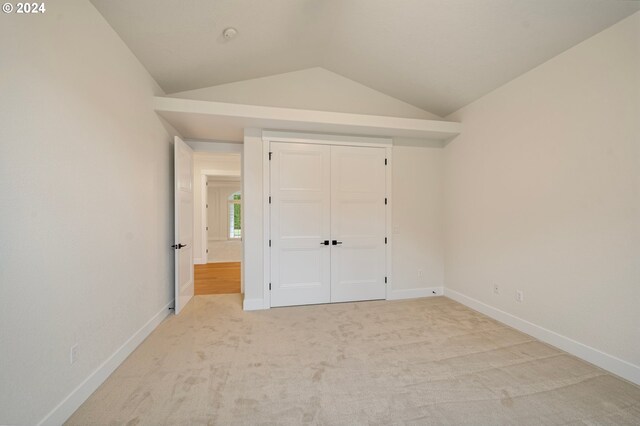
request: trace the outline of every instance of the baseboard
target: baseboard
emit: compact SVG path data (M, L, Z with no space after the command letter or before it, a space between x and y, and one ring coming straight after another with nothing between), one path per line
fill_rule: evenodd
M173 306L174 302L173 300L156 314L143 326L137 331L119 348L51 411L37 425L50 425L55 426L63 424L80 406L146 338L171 312L169 308Z
M406 289L391 291L386 300L394 300L430 297L443 295L443 287L430 287L424 288ZM243 302L243 308L245 311L269 309L265 304L264 299L247 299L245 298Z
M205 264L204 260L201 258L194 258L193 261L194 265L197 264Z
M597 366L640 386L640 367L569 338L498 309L458 292L445 288L444 295L466 306L514 328Z
M257 310L261 310L266 309L264 305L264 303L263 299L250 299L244 298L243 303L243 310L248 311Z
M425 288L403 289L396 290L392 290L388 295L387 300L394 300L407 299L428 297L439 296L443 294L443 287L429 287Z

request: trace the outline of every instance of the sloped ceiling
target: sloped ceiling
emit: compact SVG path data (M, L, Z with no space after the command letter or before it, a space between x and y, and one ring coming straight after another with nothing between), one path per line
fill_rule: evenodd
M443 118L419 108L377 91L322 68L309 68L309 69L219 85L206 88L174 93L171 97L232 103L339 112L438 120Z
M445 116L640 9L640 2L615 0L268 0L91 0L94 4L166 92L170 93L206 87L315 67L324 68L427 111ZM226 41L222 36L223 28L234 26L239 32L236 38Z

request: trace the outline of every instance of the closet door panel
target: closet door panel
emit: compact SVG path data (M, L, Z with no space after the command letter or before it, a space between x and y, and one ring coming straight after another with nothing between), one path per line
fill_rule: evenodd
M386 214L385 198L386 194L385 161L385 148L331 146L331 237L337 244L331 246L331 302L339 302L363 300L384 299L386 295L386 285L384 281L386 272L385 252Z
M330 302L330 247L320 243L330 237L330 146L289 143L271 143L272 158L270 163L271 211L271 307L282 306L326 303Z

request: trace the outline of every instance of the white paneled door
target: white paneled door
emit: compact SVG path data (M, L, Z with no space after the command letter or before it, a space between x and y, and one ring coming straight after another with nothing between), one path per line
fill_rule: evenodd
M193 237L193 212L194 204L193 181L193 150L181 139L175 136L174 151L174 174L175 186L174 190L175 216L175 236L173 248L175 252L175 314L179 314L194 295Z
M270 172L271 200L271 306L282 306L326 303L330 301L330 158L330 147L323 145L280 143L271 143L271 168Z
M271 142L270 148L271 242L271 306L283 306L377 299L384 299L386 292L385 280L386 262L385 239L386 225L385 186L385 148Z
M331 236L332 240L331 261L331 302L383 299L386 295L385 274L386 268L385 235L386 231L385 150L380 148L341 146L331 146Z

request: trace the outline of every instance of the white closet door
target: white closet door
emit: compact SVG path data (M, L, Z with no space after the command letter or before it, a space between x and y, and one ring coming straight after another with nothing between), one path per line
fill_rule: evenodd
M330 239L330 146L288 143L271 143L270 179L271 197L271 306L281 306L326 303L330 302L330 254L331 246L322 244Z
M338 302L362 300L384 299L386 295L385 275L386 271L385 239L386 197L385 160L385 148L331 146L331 236L332 240L331 253L331 302Z

